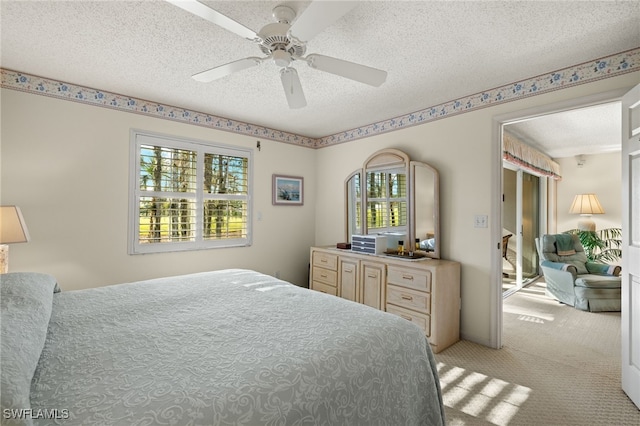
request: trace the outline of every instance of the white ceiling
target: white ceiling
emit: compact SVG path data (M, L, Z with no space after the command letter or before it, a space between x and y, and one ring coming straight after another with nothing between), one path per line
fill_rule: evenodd
M619 151L621 150L622 130L622 109L620 101L605 104L546 115L507 125L505 129L529 145L540 150L553 158L559 158L582 155L588 155Z
M257 45L162 0L114 1L1 1L1 67L9 69L188 109L316 138L402 115L457 98L585 62L640 46L640 1L361 1L357 7L307 43L307 53L320 53L388 71L388 79L379 89L312 69L303 63L295 62L309 106L295 110L288 108L276 66L271 61L207 84L191 80L191 74L249 56L263 56ZM272 22L271 11L276 4L287 4L300 14L308 5L309 1L202 1L255 31ZM519 129L536 140L540 131L532 121ZM573 129L587 130L586 125L605 124L591 116ZM584 137L576 134L557 143L585 141ZM597 129L588 129L589 135L601 132Z

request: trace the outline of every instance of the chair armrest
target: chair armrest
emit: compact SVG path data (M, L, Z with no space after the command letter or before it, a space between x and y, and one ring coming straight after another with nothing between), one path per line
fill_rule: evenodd
M570 272L574 279L574 281L577 275L577 269L575 265L564 263L556 262L545 260L541 262L542 269L547 268L558 270Z
M620 275L621 270L620 266L591 262L587 262L586 267L590 274L594 274L612 276L616 276Z

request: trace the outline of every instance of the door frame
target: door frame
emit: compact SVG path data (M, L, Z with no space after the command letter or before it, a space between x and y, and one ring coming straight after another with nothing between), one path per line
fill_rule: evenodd
M621 101L623 95L633 87L631 86L620 89L613 90L587 96L499 115L493 117L492 128L492 186L490 219L489 223L496 224L491 230L490 242L492 247L496 247L491 257L492 264L491 271L491 302L490 347L498 349L502 347L503 321L502 272L502 253L501 249L502 233L502 170L503 166L502 137L504 125L565 111L583 108L616 101ZM555 201L549 205L554 205Z

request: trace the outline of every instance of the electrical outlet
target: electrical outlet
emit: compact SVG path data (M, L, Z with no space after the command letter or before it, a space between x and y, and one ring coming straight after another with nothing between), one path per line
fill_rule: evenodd
M488 226L488 216L486 215L475 215L474 218L474 228L487 228Z

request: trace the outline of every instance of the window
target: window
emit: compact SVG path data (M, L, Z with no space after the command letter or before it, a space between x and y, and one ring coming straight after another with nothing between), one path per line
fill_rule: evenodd
M382 232L391 232L396 230L400 227L407 227L407 183L405 171L393 172L382 171L384 172L367 172L366 190L367 192L367 204L366 208L367 218L367 226L369 231Z
M251 245L251 200L250 193L251 151L219 145L210 145L204 142L184 140L133 131L132 138L131 169L132 173L130 233L130 253L148 253Z

